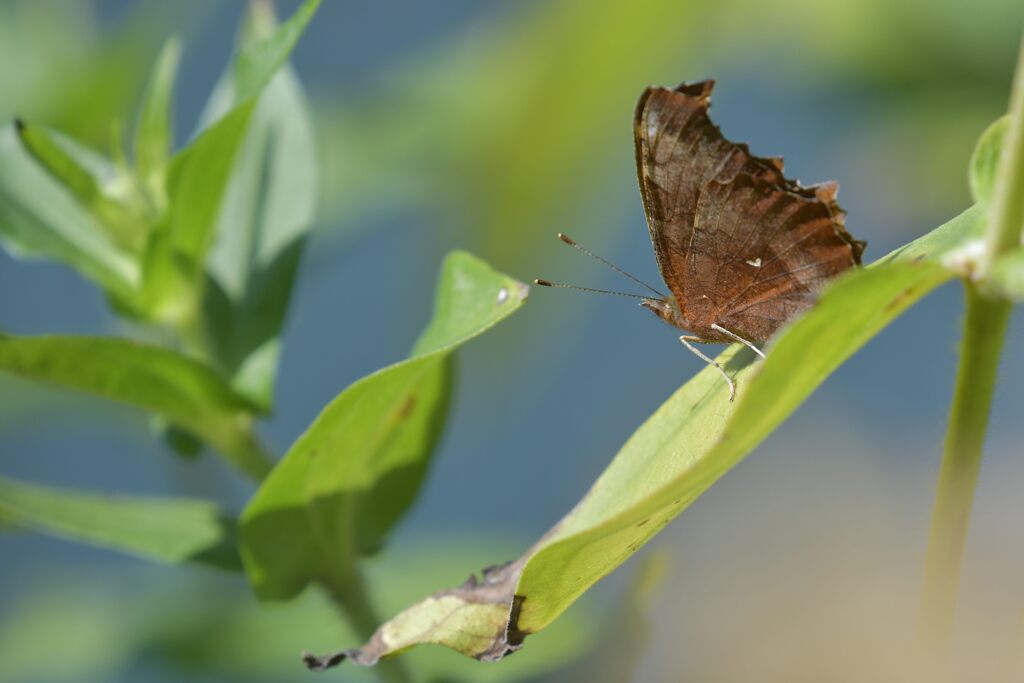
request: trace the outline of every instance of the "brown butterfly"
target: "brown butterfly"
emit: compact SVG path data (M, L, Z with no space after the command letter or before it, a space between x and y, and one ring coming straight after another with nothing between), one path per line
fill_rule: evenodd
M866 243L853 239L844 227L845 213L835 201L837 186L835 182L806 187L783 176L783 159L754 157L745 144L730 143L708 117L713 79L695 83L684 83L675 89L649 86L639 98L634 117L634 137L639 184L658 267L671 295L666 296L560 234L561 240L594 257L657 294L657 298L630 294L667 323L692 333L679 338L687 348L720 371L730 386L730 401L735 397L735 383L716 362L699 351L692 343L743 343L764 357L758 346L769 340L783 324L811 306L826 281L859 264ZM537 279L537 285L566 286Z

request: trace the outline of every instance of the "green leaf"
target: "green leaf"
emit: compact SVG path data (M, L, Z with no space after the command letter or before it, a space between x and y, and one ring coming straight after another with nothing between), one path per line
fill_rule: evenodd
M588 653L569 666L558 670L556 680L560 683L590 683L597 680L603 683L631 683L639 678L637 671L643 662L652 638L657 632L650 615L652 603L664 593L663 579L668 567L667 553L663 547L644 557L632 568L627 589L617 599L610 612L603 615L598 626L600 630ZM532 638L529 653L535 645ZM561 624L561 619L553 627Z
M214 229L237 153L256 102L250 100L202 132L199 137L172 159L167 177L168 211L151 241L145 259L142 307L150 317L161 321L183 324L196 318L198 305L196 283L202 276L204 259L214 237Z
M35 160L65 189L84 207L89 211L115 244L129 252L138 252L144 243L148 230L145 220L129 208L106 194L102 186L102 180L97 178L72 155L58 139L43 128L16 120L15 126L24 147Z
M134 142L136 173L153 195L158 197L162 188L162 175L173 148L172 98L174 84L181 56L180 40L173 38L166 42L156 63L145 93L136 128Z
M195 318L198 307L196 282L202 277L203 263L214 236L216 223L235 160L256 102L251 99L201 132L200 136L171 160L167 180L168 210L151 242L145 259L142 307L151 318L183 325Z
M239 103L258 94L278 70L287 60L299 38L318 7L321 0L306 0L287 21L271 33L266 33L260 30L260 24L266 25L272 22L272 9L270 3L254 3L252 7L253 16L249 20L255 25L260 37L245 43L237 56L234 65L234 102Z
M175 251L192 264L201 264L213 237L217 216L236 156L256 102L251 100L236 108L209 128L173 159L169 173L168 188L170 208L169 229Z
M0 477L0 515L19 526L54 536L121 551L144 558L167 563L199 562L233 570L241 568L234 540L236 523L221 512L215 504L198 500L101 495L40 486Z
M987 204L991 201L997 176L999 160L1004 138L1009 126L1009 115L1005 115L988 126L979 139L973 152L969 166L969 183L972 195L976 202L983 204Z
M159 415L188 432L212 444L244 471L258 478L267 472L269 465L258 451L251 429L253 408L249 402L235 393L217 373L204 365L167 349L114 338L72 337L15 337L0 334L0 370L27 378L89 393L140 408Z
M850 272L831 284L814 307L780 333L767 350L767 360L754 364L754 354L740 345L728 348L717 360L738 381L737 401L730 404L725 384L714 368L706 368L674 394L637 430L583 499L519 559L485 575L483 583L440 592L416 604L383 625L365 646L316 662L327 665L345 657L369 666L386 656L420 643L438 643L479 659L495 660L520 647L526 635L542 630L597 581L612 572L780 425L834 370L918 299L954 275L937 262L976 231L982 214L973 208L906 250L906 255L888 258L870 268Z
M113 244L93 213L85 208L26 152L13 127L0 131L0 235L5 247L17 256L53 259L65 263L100 285L116 297L129 298L138 279L138 268L134 260Z
M160 228L161 234L153 241L146 260L145 307L154 318L181 321L195 317L199 302L194 300L198 280L202 278L206 256L213 243L218 219L240 148L246 137L248 126L263 88L284 63L319 1L307 0L290 19L264 38L248 44L235 59L236 78L245 81L235 89L234 105L200 133L196 139L172 159L167 179L168 213Z
M232 378L235 388L266 409L270 407L280 348L280 337L303 247L313 218L317 186L316 153L310 116L302 89L291 68L286 64L269 82L252 117L223 201L216 229L217 236L207 263L208 280L203 303L204 324L216 363ZM217 90L207 110L213 117L232 84L226 80Z
M415 497L443 422L449 395L449 358L456 348L519 309L528 288L466 253L454 252L444 263L437 291L434 316L414 348L410 358L363 378L338 395L294 444L254 496L243 513L241 534L243 559L249 579L261 599L287 599L297 594L312 580L343 584L351 574L358 556L373 552Z

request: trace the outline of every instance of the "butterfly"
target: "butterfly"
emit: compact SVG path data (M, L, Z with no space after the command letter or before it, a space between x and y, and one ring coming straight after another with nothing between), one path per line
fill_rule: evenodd
M708 115L714 80L682 84L674 89L649 86L640 97L634 114L634 137L638 180L657 265L670 294L666 296L560 234L563 241L596 258L655 293L656 297L632 295L664 321L689 333L679 339L691 352L718 369L729 385L731 402L735 395L735 382L718 363L701 352L693 344L742 342L764 358L760 349L784 324L811 306L826 282L860 263L866 243L855 239L845 230L845 213L836 202L837 183L829 182L806 187L785 177L782 158L753 156L746 145L728 141ZM565 286L538 279L538 285Z

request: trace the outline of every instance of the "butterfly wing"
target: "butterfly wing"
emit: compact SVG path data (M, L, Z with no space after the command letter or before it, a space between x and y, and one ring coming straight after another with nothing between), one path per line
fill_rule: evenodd
M786 322L813 304L824 283L859 262L859 250L839 232L825 197L811 198L785 191L766 181L741 173L727 183L713 180L701 191L683 269L683 316L693 324L695 333L723 341L730 341L709 328L713 322L755 343L764 343ZM824 195L834 194L834 186L822 186L818 192Z
M760 258L764 265L750 275L761 278L752 291L759 297L763 289L782 280L808 287L820 275L811 268L795 274L796 279L786 279L776 272L797 257L788 253L776 258L769 254L747 256L751 249L768 249L772 230L788 234L792 228L787 222L811 215L827 218L827 230L845 255L846 268L858 263L864 244L851 239L843 225L843 213L834 200L835 186L805 187L784 177L782 159L754 157L746 145L729 142L708 117L713 80L676 87L676 89L649 87L638 101L634 119L634 134L639 182L652 242L661 274L682 310L687 329L708 340L729 340L709 327L713 322L728 328L722 315L750 301L731 302L733 296L720 288L736 280L733 271ZM770 307L751 306L742 318L745 323L757 316L790 316L814 299L797 288L780 292L781 299ZM760 334L770 326L772 333L782 322L762 325L747 339L764 342L770 334ZM749 205L737 209L750 212L740 216L728 206L733 193ZM720 216L725 212L731 221L724 225L710 214ZM754 200L767 194L773 198L767 206ZM767 284L769 270L779 277ZM730 190L730 184L741 178L741 185ZM751 332L750 324L735 333ZM712 197L703 198L713 183ZM829 264L824 270L831 274L835 267ZM698 211L705 213L698 224Z
M682 298L679 287L685 268L685 255L692 231L698 196L705 185L713 178L728 180L741 171L776 182L784 182L781 160L754 158L745 145L730 143L711 122L708 113L714 80L689 84L685 83L674 90L658 87L647 88L637 104L634 119L634 137L639 184L658 265L664 280L678 300Z

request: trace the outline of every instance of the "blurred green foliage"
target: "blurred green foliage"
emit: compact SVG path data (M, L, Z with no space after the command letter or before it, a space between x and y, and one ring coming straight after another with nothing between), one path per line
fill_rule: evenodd
M189 574L174 576L122 567L110 570L116 581L48 572L26 582L26 591L0 614L0 678L6 681L53 681L109 680L126 674L144 662L156 664L173 676L211 675L227 681L276 681L310 675L301 670L297 653L308 647L327 648L338 638L357 638L318 591L308 591L295 601L270 607L256 604L233 575ZM410 667L419 674L418 680L496 683L565 679L544 679L544 672L568 666L581 657L599 628L585 604L531 644L531 650L499 667L482 665L441 649L423 649L410 658ZM513 553L512 546L481 538L452 542L435 539L391 552L369 565L369 578L382 588L379 597L384 608L393 611L433 586L451 581L483 557ZM343 680L374 681L371 670L348 671ZM636 612L642 608L641 596L623 598L621 609ZM55 643L60 643L62 655L55 660L51 655Z
M197 25L211 9L208 3L172 4L147 0L131 4L113 30L101 26L90 3L69 3L58 0L10 0L0 4L0 63L5 65L0 71L0 120L8 120L16 115L43 123L93 147L104 147L110 143L112 135L119 135L140 94L150 64L165 36Z
M266 85L266 98L250 99L284 60L302 28L293 23L267 50L252 46L269 31L261 3L243 35L239 59L223 77L206 108L199 137L185 150L174 149L171 93L179 49L167 34L192 30L209 10L206 3L135 3L115 27L102 31L87 4L12 0L0 6L0 93L0 120L22 115L29 125L0 139L0 173L9 184L0 199L10 238L18 247L69 263L106 290L124 313L178 326L184 346L226 377L215 382L201 370L174 371L175 381L209 383L231 410L184 400L184 413L144 404L213 441L236 407L246 420L270 407L288 298L316 203L337 236L350 236L364 214L414 207L506 270L534 267L551 257L535 254L553 232L568 225L585 225L595 244L644 231L630 222L613 187L633 186L629 111L646 83L669 83L756 63L778 97L833 100L857 109L855 119L822 152L843 160L842 174L869 178L879 217L953 213L967 201L962 170L977 132L1005 108L1005 91L1024 8L1015 0L991 0L978 7L966 3L874 0L836 4L789 0L778 3L573 0L504 4L478 23L377 74L362 92L334 94L331 84L315 84L311 113L292 69L285 65ZM328 647L355 640L311 593L282 609L257 608L251 600L198 583L168 597L152 587L97 596L90 585L53 595L50 584L25 589L25 599L0 621L0 672L5 678L113 676L146 655L190 671L216 672L246 680L287 676L298 663L279 656L283 647ZM436 650L410 655L417 671L440 680L517 680L570 662L594 635L593 624L570 613L507 664L486 669ZM388 587L383 603L393 611L435 587L451 584L482 555L479 543L466 547L417 549L384 558L396 568L370 573ZM74 529L98 500L79 499L58 524L32 506L53 492L18 489L9 498L26 504L0 509L4 521L112 545ZM1016 252L996 271L1006 296L1020 296L1023 259ZM613 539L616 552L587 568L596 577L636 551L633 537ZM185 504L203 543L220 520L215 508ZM146 247L128 227L141 221L174 237ZM612 508L585 508L573 518L589 529L603 526ZM123 151L126 123L141 101L130 170ZM309 160L319 151L328 191L315 196L316 172ZM618 503L626 507L632 474L613 481ZM898 239L885 225L867 225L857 235ZM174 381L152 392L168 400L183 398ZM9 417L32 408L9 400L0 410ZM200 298L196 320L174 307ZM58 662L49 657L52 641L68 643ZM559 587L555 612L577 595ZM923 252L919 242L900 250L904 261ZM412 487L391 517L402 515L419 483ZM395 520L389 518L368 536L376 542ZM5 381L0 392L17 392L20 385ZM497 557L515 554L504 548L482 554ZM893 293L866 274L868 285Z

